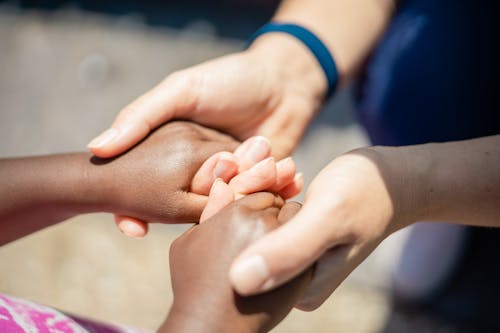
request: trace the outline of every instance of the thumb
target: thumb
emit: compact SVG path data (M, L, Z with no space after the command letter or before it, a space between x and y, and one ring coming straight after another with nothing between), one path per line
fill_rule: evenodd
M328 232L325 232L325 221L324 216L316 205L310 205L306 205L287 223L276 229L249 247L233 262L229 275L231 283L237 292L242 295L249 295L258 294L275 288L290 280L312 265L329 247L329 239Z
M195 88L187 74L181 72L170 76L154 88L137 99L120 111L112 126L90 142L87 147L97 156L103 158L107 158L115 156L124 152L131 148L150 133L154 129L171 119L181 116L195 107Z

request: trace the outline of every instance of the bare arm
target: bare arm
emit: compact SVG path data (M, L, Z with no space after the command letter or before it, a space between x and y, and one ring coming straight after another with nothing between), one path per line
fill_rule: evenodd
M316 272L312 282L298 306L310 310L320 306L358 264L365 259L382 240L395 231L418 221L444 221L477 226L500 227L500 135L469 140L400 147L385 147L379 146L358 149L336 158L317 175L307 190L304 206L290 222L251 245L236 259L231 269L232 282L237 291L245 295L258 293L271 289L287 281L313 262L318 262ZM249 284L247 276L256 277ZM256 274L265 271L268 275ZM256 261L259 265L249 266ZM293 252L299 247L301 252Z
M196 194L190 191L191 182L195 174L205 160L214 153L225 150L232 151L237 145L236 141L224 134L187 122L172 122L158 129L139 145L117 158L105 160L94 158L90 153L81 153L22 158L0 160L0 245L79 214L100 211L136 217L147 221L171 223L180 222L188 223L197 222L207 199L205 195Z
M404 152L405 163L409 169L410 180L416 191L414 196L418 205L411 209L416 212L416 220L425 220L448 221L470 225L500 227L500 135L469 140L445 143L437 143L422 145L406 148L393 148ZM391 148L384 148L390 154L394 153Z
M97 190L100 186L98 169L89 162L91 154L85 153L76 154L54 155L50 156L0 160L0 195L1 199L0 204L0 245L21 237L81 213L102 210L105 203L104 197Z
M393 12L396 0L284 0L274 17L275 21L295 23L302 25L314 32L327 46L334 57L339 73L341 82L345 82L355 76L361 65L384 30ZM316 61L305 47L293 37L280 33L262 35L254 44L255 49L262 48L266 54L274 54L277 59L275 66L284 66L292 75L296 74L298 80L302 80L302 84L314 90L315 94L324 94L326 87L326 81Z
M114 156L126 150L144 138L152 129L173 118L187 119L206 126L223 130L241 141L255 135L263 135L272 141L273 156L282 158L290 154L299 142L309 123L324 101L327 85L327 81L316 59L302 43L293 37L282 33L269 33L261 36L254 41L248 50L219 58L171 74L155 87L131 103L121 111L110 128L92 141L88 146L97 156L104 157ZM346 82L354 76L387 25L394 8L394 0L284 0L275 16L276 20L299 24L308 28L324 41L336 60L341 82Z

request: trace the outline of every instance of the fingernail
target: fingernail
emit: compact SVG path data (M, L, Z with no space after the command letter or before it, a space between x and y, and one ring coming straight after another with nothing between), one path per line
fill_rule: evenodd
M118 130L114 128L110 128L91 141L87 146L89 148L99 148L106 145L107 144L113 140L118 136L119 132Z
M228 180L225 178L233 176L232 175L237 172L237 166L235 162L231 160L224 159L220 159L217 163L214 169L214 170L213 174L215 178L221 178L225 180Z
M264 137L258 136L260 137L256 137L254 142L247 153L247 158L253 161L253 162L257 162L261 160L266 157L269 153L270 147L270 143L268 139Z
M146 233L146 232L141 226L136 223L132 222L133 221L124 220L119 223L119 227L120 229L126 236L139 239L145 237Z
M294 178L294 182L303 182L304 180L303 174L304 173L300 172L296 174Z
M239 194L249 194L254 192L257 190L261 191L272 185L275 181L276 177L276 171L274 159L273 157L269 157L254 165L249 169L232 178L229 183L233 191L237 194L237 199ZM257 185L258 189L256 189L256 183Z
M254 170L262 168L268 164L273 164L275 162L274 157L269 157L263 160L262 160L253 166L250 170Z
M288 157L284 159L277 162L276 165L277 169L281 169L288 165L289 163L293 163L293 161L292 157Z
M270 278L270 273L267 265L261 255L254 255L235 264L230 271L230 279L237 292L244 295L260 291L264 287L268 289L272 287L272 281Z

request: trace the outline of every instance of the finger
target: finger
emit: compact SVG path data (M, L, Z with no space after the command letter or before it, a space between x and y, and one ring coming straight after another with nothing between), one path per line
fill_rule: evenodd
M287 202L282 208L278 216L278 221L282 224L286 223L287 222L295 216L301 208L302 206L300 203L296 202Z
M118 215L114 215L115 223L119 229L122 233L129 237L136 238L141 238L145 237L148 231L148 224L136 218L125 216Z
M208 200L208 196L194 193L190 192L180 192L179 203L177 207L178 211L177 215L178 217L177 221L167 221L167 223L198 223L200 219L202 213L207 204Z
M280 208L284 205L283 199L271 193L267 192L258 192L260 193L255 193L245 196L238 200L237 204L245 206L252 210L256 211L260 211L269 208L273 207Z
M300 173L296 175L295 176L293 182L289 184L282 189L278 192L280 196L281 196L285 199L289 199L299 194L302 190L304 186L304 182L303 175L304 174Z
M313 278L300 300L296 305L296 308L305 311L311 311L317 308L326 300L350 273L352 271L348 268L353 266L349 262L349 254L351 250L351 247L345 246L340 246L329 250L317 261L314 272Z
M288 157L276 163L277 175L275 184L269 188L269 192L277 193L286 186L293 182L294 180L296 169L295 163L291 157Z
M214 183L210 191L210 192L207 204L201 215L200 219L200 223L202 223L214 215L229 204L234 201L234 194L231 188L223 181L219 178L217 178Z
M239 173L247 170L259 162L270 156L271 150L271 146L270 141L266 138L262 136L256 136L248 139L244 142L234 151L234 155L238 158L239 162Z
M236 195L253 193L266 190L274 184L276 180L276 166L274 158L270 157L254 165L253 167L235 176L229 183L229 185Z
M238 162L236 157L232 153L226 152L220 152L213 155L205 161L193 178L191 186L191 191L198 194L208 195L215 179L220 178L227 183L235 176L238 171Z
M329 246L329 233L325 229L320 207L306 205L292 220L270 233L247 249L234 261L230 270L230 281L237 292L242 295L251 295L261 293L274 288L288 281L303 271L317 260Z
M176 74L169 77L154 88L134 101L122 110L120 111L111 128L107 130L88 144L88 148L97 156L103 158L107 158L112 157L124 152L132 147L145 137L150 131L169 120L182 115L195 107L196 101L196 86L191 78L185 74Z

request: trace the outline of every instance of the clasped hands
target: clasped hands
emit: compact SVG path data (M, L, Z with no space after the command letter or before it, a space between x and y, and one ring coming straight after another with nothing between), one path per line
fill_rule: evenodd
M235 294L229 280L229 268L236 256L248 246L288 220L298 211L300 205L293 203L284 205L283 200L299 193L303 185L301 176L295 174L295 164L290 157L275 163L270 154L271 147L268 140L262 137L252 137L240 145L228 136L192 123L184 122L170 122L154 132L136 147L113 160L100 160L93 157L93 163L99 164L99 168L109 168L115 179L121 179L121 191L112 191L120 205L111 210L121 212L116 217L117 225L125 234L135 237L144 236L147 231L147 224L144 220L172 223L201 221L172 243L170 257L174 303L167 319L160 330L164 332L236 332L267 332L286 316L298 300L311 277L311 269L275 291L254 297L242 297ZM121 215L128 214L136 217Z
M100 160L94 157L94 163L109 164L115 177L122 180L120 190L112 192L118 205L113 208L117 225L125 234L134 237L142 237L146 235L149 225L145 222L182 223L192 223L205 220L236 199L253 192L268 191L279 195L285 200L298 194L304 185L301 174L296 175L295 162L289 157L277 162L270 156L271 148L269 141L263 137L253 137L238 145L237 141L228 136L196 124L187 122L171 122L158 129L145 140L125 154L113 160Z
M229 133L239 140L245 140L254 135L266 136L272 143L272 155L282 157L289 155L299 142L310 121L322 103L325 92L325 86L321 71L305 49L294 40L280 35L270 35L257 41L247 51L219 58L172 74L155 87L138 98L122 110L110 128L88 144L93 153L104 158L115 156L130 148L158 126L173 119L184 119ZM404 187L392 186L388 179L397 180L405 170L392 168L385 174L388 168L383 161L391 159L397 167L400 157L372 146L348 153L334 160L316 176L307 191L303 209L288 223L273 231L244 250L232 264L229 275L233 286L241 295L255 295L273 289L289 281L315 263L317 267L313 278L297 307L310 311L321 305L345 278L387 235L417 219L400 212L413 211L404 204L419 202L411 199L414 191L400 191ZM260 164L251 163L258 171L246 169L253 181L245 182L235 170L234 161L224 153L200 166L213 154L223 151L234 152L237 158L248 158L241 151L235 151L237 143L231 140L217 150L213 144L208 145L204 155L198 154L188 168L182 170L186 176L195 178L190 188L186 180L180 181L176 190L179 198L196 197L198 204L193 211L201 214L202 206L206 204L205 219L236 196L228 187L248 186L241 193L277 189L264 181L274 174L265 172L271 164L262 153ZM145 225L138 221L120 216L134 216L143 220L169 220L169 216L154 216L146 211L138 215L124 205L117 219L122 229L134 229L138 236L145 233ZM283 188L277 192L286 197L293 196L303 185L299 176L285 192ZM186 211L187 200L171 200L174 216ZM213 175L220 161L222 165L233 165L221 174ZM159 198L164 198L166 192L154 184ZM277 169L284 164L294 167L287 160L276 163ZM184 222L195 222L192 216ZM217 176L224 181L213 181Z

